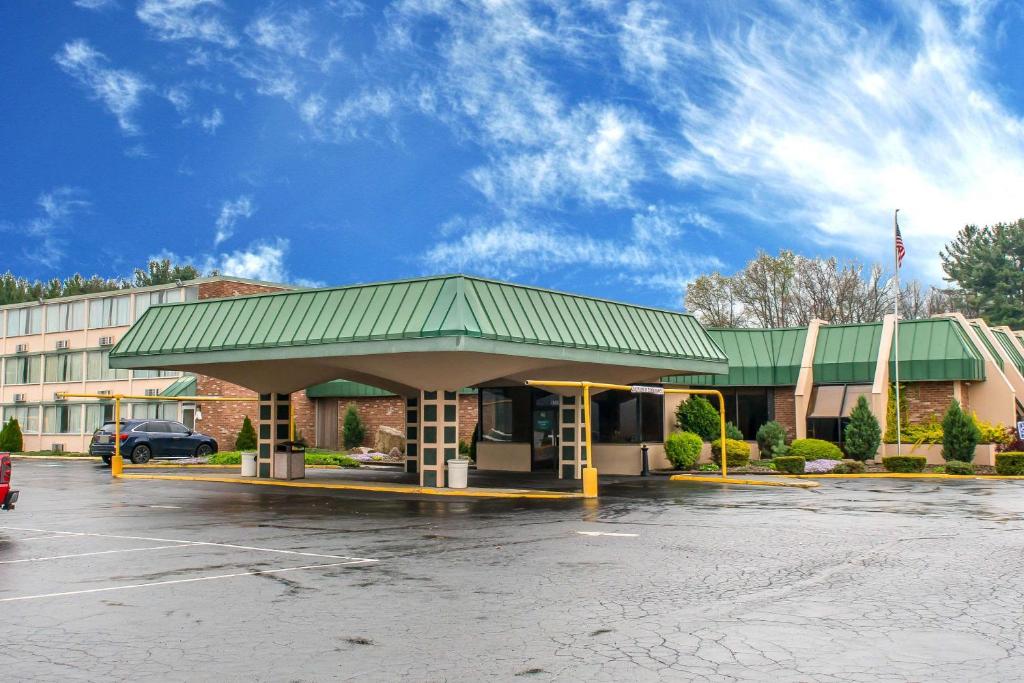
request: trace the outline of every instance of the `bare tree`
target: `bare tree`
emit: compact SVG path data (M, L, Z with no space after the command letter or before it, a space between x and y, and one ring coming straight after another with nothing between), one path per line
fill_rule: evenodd
M735 294L737 299L743 306L749 322L761 327L784 327L793 324L798 258L792 251L782 250L776 258L761 250L757 255L736 278Z
M711 274L699 277L687 287L685 297L686 309L696 315L703 325L710 327L742 327L745 323L742 308L735 296L735 278L715 272Z

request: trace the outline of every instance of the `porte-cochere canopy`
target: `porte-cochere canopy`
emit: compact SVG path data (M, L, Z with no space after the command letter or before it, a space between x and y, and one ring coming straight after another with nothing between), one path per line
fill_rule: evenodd
M588 380L621 383L656 381L662 376L695 373L716 374L728 372L726 355L691 315L460 275L450 275L409 280L154 306L125 334L110 354L110 367L142 369L170 368L213 376L262 392L289 392L341 377L411 396L421 389L455 389L486 384L519 383L526 379Z

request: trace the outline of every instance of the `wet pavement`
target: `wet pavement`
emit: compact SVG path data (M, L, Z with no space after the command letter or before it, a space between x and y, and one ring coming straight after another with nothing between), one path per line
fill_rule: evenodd
M17 510L0 514L0 673L9 680L476 680L598 680L949 681L1018 680L1024 677L1024 516L1024 482L872 480L825 481L815 490L735 487L630 479L604 485L600 501L398 499L384 494L294 490L179 481L114 481L94 462L16 461L15 482L23 494Z

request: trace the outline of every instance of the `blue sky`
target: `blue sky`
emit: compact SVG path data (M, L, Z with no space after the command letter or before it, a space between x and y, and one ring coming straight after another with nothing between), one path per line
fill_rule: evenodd
M1024 214L1024 48L1022 3L979 0L865 3L562 0L238 2L227 0L49 0L2 3L0 57L0 233L6 246L2 268L39 278L72 273L119 275L161 253L242 276L307 283L339 284L461 271L662 306L679 306L686 281L706 271L734 271L760 248L888 260L892 208L901 208L909 275L939 281L938 249L965 223L1014 220Z

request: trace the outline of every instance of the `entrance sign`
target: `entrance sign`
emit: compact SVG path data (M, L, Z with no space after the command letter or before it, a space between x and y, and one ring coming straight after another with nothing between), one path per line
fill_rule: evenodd
M1022 440L1024 440L1024 421L1017 421L1017 427L1018 437Z
M632 385L630 391L635 394L641 393L663 395L665 392L664 387L658 386L654 386Z

